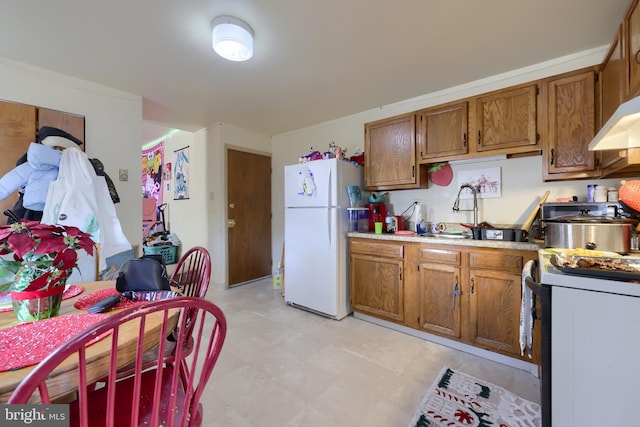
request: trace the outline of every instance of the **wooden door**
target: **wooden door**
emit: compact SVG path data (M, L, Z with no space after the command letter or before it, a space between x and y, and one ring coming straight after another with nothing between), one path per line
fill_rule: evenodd
M36 119L36 108L32 106L8 102L0 102L0 147L2 154L0 157L0 176L3 176L15 168L17 160L27 153L28 148L31 142L35 141ZM14 191L13 193L0 202L0 223L5 224L8 218L2 214L5 210L13 208L18 199L18 192Z
M38 108L38 124L39 128L45 126L51 126L65 131L82 141L83 143L79 148L85 152L85 120L84 116L43 108Z
M269 156L228 149L227 154L227 207L228 229L228 273L229 287L249 281L271 275L271 160Z

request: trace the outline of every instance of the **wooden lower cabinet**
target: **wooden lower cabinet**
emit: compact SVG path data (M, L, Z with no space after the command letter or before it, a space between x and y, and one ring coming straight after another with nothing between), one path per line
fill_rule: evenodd
M419 328L426 331L453 338L461 339L461 306L460 302L462 277L460 265L461 255L460 251L425 247L419 247L418 286L417 292L419 315L418 320Z
M519 336L520 312L522 295L521 274L524 263L537 257L537 251L510 250L469 246L457 246L351 238L351 302L354 311L403 324L409 327L514 358L533 363L539 363L540 325L537 321L534 332L534 353L532 359L520 355ZM404 295L404 303L400 300Z
M395 322L404 322L404 245L400 243L384 243L366 239L350 240L350 297L352 310Z

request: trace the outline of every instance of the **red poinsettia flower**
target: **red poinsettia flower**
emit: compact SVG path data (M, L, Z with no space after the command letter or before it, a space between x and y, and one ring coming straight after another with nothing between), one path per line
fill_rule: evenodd
M4 269L26 277L28 284L24 290L35 290L64 284L78 260L77 251L81 249L91 256L95 245L90 235L73 226L51 225L45 224L35 221L23 221L12 224L0 226L0 255L13 254L13 261L7 260L0 260L0 270ZM24 271L30 269L29 274ZM20 287L24 288L24 284Z

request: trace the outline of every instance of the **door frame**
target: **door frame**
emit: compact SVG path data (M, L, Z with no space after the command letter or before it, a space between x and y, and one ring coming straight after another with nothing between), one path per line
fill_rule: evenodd
M273 154L270 152L232 144L224 144L223 149L225 174L224 195L223 216L223 222L225 241L226 264L225 269L225 275L226 289L239 286L269 277L269 275L231 286L229 277L231 257L229 255L229 230L228 225L229 217L228 213L229 197L228 191L229 183L229 178L228 151L233 150L268 157L272 159ZM269 247L271 249L273 242L273 207L272 205L273 197L272 193L270 204L271 215L271 241ZM273 178L273 166L271 166L270 185L272 184ZM270 252L271 260L273 270L273 257Z

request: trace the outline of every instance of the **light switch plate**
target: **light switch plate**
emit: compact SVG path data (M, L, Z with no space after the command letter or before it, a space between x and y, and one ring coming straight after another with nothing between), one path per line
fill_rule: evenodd
M119 180L122 181L128 181L128 170L126 169L119 169Z

